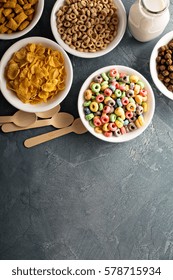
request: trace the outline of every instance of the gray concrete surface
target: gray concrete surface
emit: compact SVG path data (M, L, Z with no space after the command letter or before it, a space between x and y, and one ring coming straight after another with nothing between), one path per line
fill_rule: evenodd
M133 39L127 29L122 41L113 51L102 57L90 60L70 56L74 69L74 80L70 93L62 103L62 111L71 113L76 117L78 116L77 105L78 92L83 82L89 74L101 67L112 64L120 64L132 67L142 73L151 84L155 94L156 104L155 114L152 123L145 132L135 140L121 144L111 144L100 141L88 133L80 136L72 133L31 149L24 148L23 142L26 138L54 129L50 127L7 134L0 132L0 259L115 259L173 259L173 123L172 119L173 109L173 102L160 94L152 82L149 70L149 59L152 50L159 38L147 43L140 43ZM33 35L44 36L54 40L49 23L51 9L55 1L51 0L46 0L43 16L37 25L26 37ZM0 95L0 115L13 114L16 110ZM8 47L18 40L6 41L0 40L0 59ZM173 1L170 3L171 19L164 33L173 29ZM133 1L127 1L123 0L127 13Z

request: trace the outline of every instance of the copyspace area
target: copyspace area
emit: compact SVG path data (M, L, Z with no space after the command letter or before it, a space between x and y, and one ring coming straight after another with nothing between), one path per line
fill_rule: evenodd
M82 135L69 134L27 150L23 145L24 139L46 132L54 130L52 126L36 129L16 132L6 134L0 131L0 259L5 260L36 260L67 260L74 259L85 260L112 259L116 260L151 259L173 259L173 161L173 124L172 120L173 108L173 102L161 94L156 88L151 78L149 67L149 59L154 46L161 36L147 43L141 43L132 38L127 28L123 38L119 45L109 53L104 56L92 59L87 59L69 55L74 71L74 76L71 90L61 105L61 111L70 113L76 118L78 117L77 102L79 91L85 79L93 72L100 68L110 65L124 65L136 69L148 80L155 94L156 106L155 113L151 124L140 136L131 141L117 144L104 142L96 138L88 132ZM55 0L46 0L43 14L37 25L24 38L31 36L42 36L54 40L50 25L50 16ZM12 115L17 111L0 94L0 115ZM17 39L8 41L0 40L0 60L4 53ZM123 1L127 14L134 1ZM172 18L162 35L172 30L173 22ZM171 17L173 13L173 3L170 3Z

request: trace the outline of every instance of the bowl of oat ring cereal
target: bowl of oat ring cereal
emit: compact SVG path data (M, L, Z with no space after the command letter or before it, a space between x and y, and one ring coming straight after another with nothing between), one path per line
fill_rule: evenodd
M60 0L55 3L51 13L51 26L52 32L56 40L67 52L79 57L88 58L95 58L106 54L116 47L122 39L126 29L127 20L126 17L126 11L121 0L100 0L99 3L95 0Z
M42 14L44 6L44 0L30 0L26 1L22 0L12 0L8 1L4 0L0 0L0 39L6 40L13 39L20 37L24 35L30 31L36 25L40 18Z
M171 31L163 36L157 43L154 48L151 54L150 61L150 70L152 78L156 86L159 90L164 95L172 100L173 100L173 31Z

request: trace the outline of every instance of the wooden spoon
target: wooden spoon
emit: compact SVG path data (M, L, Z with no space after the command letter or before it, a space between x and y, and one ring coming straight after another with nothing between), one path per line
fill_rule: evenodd
M72 125L68 127L57 130L33 137L26 140L25 139L24 146L28 148L29 148L37 145L48 141L54 139L72 132L74 132L77 134L82 134L86 132L87 132L87 130L82 123L80 119L81 118L76 118L78 119L75 119Z
M55 114L55 113L60 111L60 105L59 104L53 108L49 110L44 112L40 112L36 113L37 117L45 119L50 118Z
M9 123L2 125L2 131L6 133L9 132L20 131L35 128L47 126L51 125L55 127L56 128L62 128L68 126L74 121L74 117L71 114L63 112L57 113L59 112L55 113L51 119L42 120L38 120L33 124L29 126L25 127L19 127L11 123Z
M49 110L48 111L35 113L37 117L45 119L52 117L55 113L60 111L60 105L57 105L57 106ZM20 127L15 125L14 123L10 123L2 124L0 122L0 126L2 126L2 131L5 132L11 132L16 131L23 130L23 128L20 129ZM30 125L26 127L26 129L30 128L34 128L30 126L33 126L31 125ZM38 121L36 121L35 126L37 122Z
M12 116L0 116L0 123L12 122L18 126L23 127L29 126L29 125L33 124L36 120L37 117L35 113L30 113L22 111L18 110L20 111L18 111Z

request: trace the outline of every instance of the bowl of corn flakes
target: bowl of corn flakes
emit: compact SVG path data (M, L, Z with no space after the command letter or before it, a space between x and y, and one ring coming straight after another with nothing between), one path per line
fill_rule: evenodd
M9 103L18 109L28 112L44 112L54 107L62 102L67 95L71 87L73 78L73 70L71 62L65 51L55 42L49 39L41 37L30 37L21 40L12 45L4 54L1 60L0 67L0 87L3 95Z
M99 57L108 53L112 50L119 44L125 33L127 21L126 16L126 11L121 0L100 0L99 3L95 0L90 1L86 0L79 1L77 0L72 1L66 0L57 0L55 3L51 13L51 26L52 32L56 40L67 52L79 57L88 58L92 58Z
M44 0L1 0L0 3L0 39L6 40L18 38L24 35L30 31L36 25L40 18L42 14L44 6Z

